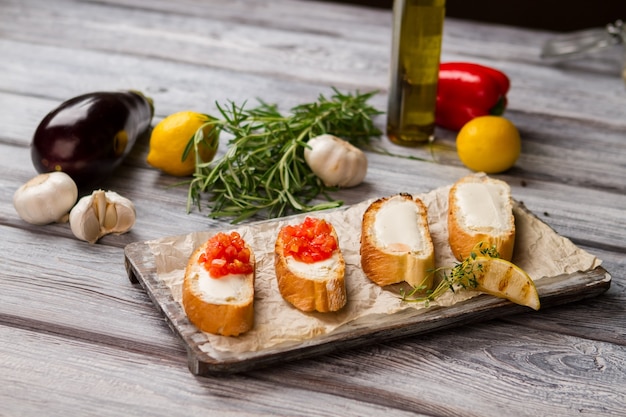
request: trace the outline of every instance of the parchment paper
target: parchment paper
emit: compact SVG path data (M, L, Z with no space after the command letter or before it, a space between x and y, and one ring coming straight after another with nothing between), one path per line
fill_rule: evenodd
M380 287L369 280L361 271L359 251L362 215L373 199L343 209L309 214L332 222L338 234L340 247L346 262L346 281L348 302L341 311L334 313L302 313L283 300L278 290L274 269L274 244L279 229L286 224L300 223L306 215L294 216L276 220L229 228L238 231L253 249L256 255L255 308L255 324L252 330L237 337L227 337L206 334L210 344L205 344L200 348L217 357L221 352L236 353L262 350L309 339L333 331L337 327L364 316L382 314L393 314L403 309L424 309L428 307L420 303L406 303L401 301L396 290ZM516 202L514 209L516 228L516 238L513 262L525 270L535 281L542 278L592 269L600 264L600 260L579 248L521 207ZM182 305L182 283L187 260L195 248L205 242L216 231L191 233L187 235L160 239L147 242L156 260L157 278L170 288L174 299ZM449 186L436 189L428 193L413 195L423 200L428 209L430 232L434 243L437 267L451 267L457 262L452 254L447 241L447 206ZM429 306L448 306L478 295L477 291L448 291Z

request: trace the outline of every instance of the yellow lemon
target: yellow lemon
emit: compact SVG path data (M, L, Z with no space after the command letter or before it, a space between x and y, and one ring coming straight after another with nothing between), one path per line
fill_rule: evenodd
M482 116L473 119L464 125L458 133L456 141L457 153L462 163L471 170L493 174L505 171L513 166L519 157L521 150L521 140L518 130L512 122L500 116Z
M201 127L211 120L209 116L191 111L182 111L170 115L160 121L154 128L151 134L148 154L146 160L149 165L171 175L178 176L189 176L195 171L195 149L191 149L183 161L183 156L190 141ZM202 130L204 138L198 145L198 155L203 162L210 162L214 157L217 150L219 141L217 132L212 125L206 125Z
M472 260L472 270L477 290L502 298L507 299L517 304L530 307L537 311L540 307L540 302L537 290L533 281L526 272L514 264L501 258L495 258L487 256L479 256Z

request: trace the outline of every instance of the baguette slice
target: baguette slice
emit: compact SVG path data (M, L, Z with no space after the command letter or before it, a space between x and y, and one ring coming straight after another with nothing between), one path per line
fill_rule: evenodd
M252 266L252 272L244 274L229 274L215 279L199 260L201 255L206 251L209 240L193 252L186 267L182 291L183 306L190 321L202 331L223 336L237 336L251 329L254 324L254 298L255 262L254 251L246 244L250 252L249 262Z
M360 248L362 269L368 278L380 286L384 286L405 281L413 286L425 286L425 290L432 288L434 265L434 248L428 224L427 208L420 199L414 199L411 195L402 193L389 197L376 200L366 210L363 217Z
M338 243L338 237L332 224L326 222L330 227L330 235L338 245L329 259L311 263L302 262L297 260L291 255L286 255L286 237L283 232L287 225L279 233L275 245L275 271L279 290L283 298L299 310L306 312L316 311L321 312L332 312L340 310L346 304L347 300L345 281L345 261Z
M501 258L510 261L513 254L515 238L515 222L513 212L513 206L510 188L506 182L491 178L484 174L474 174L462 178L453 185L449 192L448 224L449 244L454 256L460 261L466 259L479 243L483 242L488 247L495 246Z

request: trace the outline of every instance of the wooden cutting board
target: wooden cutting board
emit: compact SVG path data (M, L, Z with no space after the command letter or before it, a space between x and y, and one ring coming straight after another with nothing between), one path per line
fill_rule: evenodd
M189 322L182 306L173 296L171 288L159 278L155 257L148 242L134 242L125 247L125 264L131 282L140 284L146 291L158 309L162 312L173 332L179 336L187 348L189 369L193 374L202 375L242 372L266 366L371 344L489 320L519 313L532 312L529 308L517 305L505 300L486 295L482 295L445 307L432 307L420 310L406 309L396 313L361 317L346 323L328 333L267 348L235 353L208 353L206 347L211 344L209 335L202 332ZM598 266L590 270L542 278L536 282L541 302L541 309L594 297L609 289L612 277L603 267Z

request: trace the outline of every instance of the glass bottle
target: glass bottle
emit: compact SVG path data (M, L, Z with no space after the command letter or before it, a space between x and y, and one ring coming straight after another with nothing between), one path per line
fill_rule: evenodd
M435 112L439 67L445 10L445 0L394 0L393 11L393 26L391 68L391 74L387 118L387 135L392 142L403 145L415 146L428 141L433 137L435 125Z
M626 84L626 23L621 19L609 24L602 28L594 28L571 32L557 35L547 40L544 44L541 51L541 57L555 63L571 59L584 59L588 57L593 53L613 48L617 45L622 45L623 49L622 76Z

